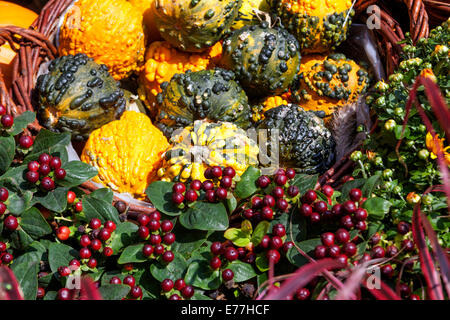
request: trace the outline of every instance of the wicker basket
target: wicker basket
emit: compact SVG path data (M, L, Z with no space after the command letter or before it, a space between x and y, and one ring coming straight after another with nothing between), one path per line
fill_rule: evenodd
M25 29L9 26L0 28L0 45L8 42L17 53L14 63L12 85L8 93L0 70L0 103L6 106L8 113L16 116L28 110L34 111L31 95L37 73L41 64L57 56L57 50L51 40L56 31L58 22L61 16L74 0L50 0L42 10L38 18L29 29ZM391 11L390 7L394 3L403 5L408 9L409 17L409 31L414 41L428 36L431 21L431 26L438 25L447 19L450 14L450 5L442 1L426 0L357 0L354 5L358 20L365 22L369 16L366 11L369 6L376 5L381 9L381 29L375 31L377 37L379 54L383 57L387 74L391 74L398 64L402 46L397 43L404 39L404 31L400 23L395 19L396 13ZM347 156L337 163L321 177L319 184L336 183L342 176L348 172L352 165ZM155 209L128 203L128 212L133 213L144 213L153 212ZM27 128L29 134L36 135L42 127L36 121ZM91 183L83 183L82 188L89 192L98 188Z

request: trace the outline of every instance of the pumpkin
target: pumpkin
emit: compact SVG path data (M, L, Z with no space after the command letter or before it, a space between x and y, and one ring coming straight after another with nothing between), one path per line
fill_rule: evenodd
M213 121L220 121L231 122L242 128L247 128L250 124L251 109L248 103L248 99L244 91L234 79L234 72L218 68L211 70L206 70L195 72L189 70L182 74L175 74L170 81L162 84L161 87L163 91L157 95L157 112L156 121L159 127L168 138L171 135L174 129L190 125L196 120L207 119Z
M58 50L60 55L84 53L91 57L98 63L107 65L113 77L118 80L128 77L131 73L140 71L144 62L145 42L143 22L142 15L132 4L125 0L105 0L101 1L87 0L80 0L66 13L59 35L59 45Z
M260 23L260 18L257 14L258 10L259 11L267 13L270 12L270 6L267 0L243 0L242 4L239 10L238 15L232 25L231 29L236 30L241 28L247 25L256 25Z
M128 193L138 199L145 199L145 191L149 184L157 179L157 171L160 167L163 154L170 145L159 129L154 126L145 114L133 111L125 111L120 120L113 121L92 132L82 152L81 160L97 168L99 174L92 180L106 186L119 193Z
M146 53L146 60L145 65L140 77L140 89L139 91L141 99L145 101L151 112L153 113L155 109L156 97L158 93L163 92L160 87L163 82L170 81L173 76L178 73L183 73L189 70L196 72L214 67L216 61L222 51L222 46L219 42L203 53L188 53L180 51L171 46L167 41L157 41L150 44Z
M352 0L335 0L331 1L317 0L272 0L272 8L280 18L282 23L288 31L295 35L299 42L303 54L314 53L323 53L334 49L341 43L346 40L354 14L354 10L350 10L352 6Z
M220 62L220 66L226 69L232 70L236 73L236 77L249 96L258 97L272 95L278 95L286 91L299 72L300 64L300 57L298 41L284 29L278 26L271 28L268 22L264 21L258 26L247 26L235 31L229 36L224 39L223 46L223 53Z
M146 28L145 33L146 31L147 38L146 36L148 42L151 43L162 39L160 34L158 30L154 19L152 7L154 0L127 0L134 6L136 7L141 14Z
M183 51L194 52L200 52L213 45L221 39L231 26L238 13L242 0L180 0L176 1L170 0L155 0L153 6L155 21L161 36L173 46Z
M39 76L36 85L36 90L38 95L39 107L38 113L42 126L56 132L71 132L73 140L80 141L87 139L92 131L113 120L119 118L126 108L126 100L123 92L119 87L119 83L109 74L106 65L99 65L86 55L80 53L75 55L62 56L51 61L48 68L48 72Z
M299 104L306 110L317 111L322 112L326 123L330 120L335 111L346 104L356 101L361 94L365 93L369 86L369 79L367 71L352 60L347 58L342 54L333 54L328 56L320 55L312 55L304 57L300 70L300 75L298 85L293 85L291 98L293 102Z
M279 154L280 164L285 167L291 167L302 173L312 174L325 172L332 164L335 158L335 142L329 130L325 127L322 119L317 116L314 112L302 110L299 106L292 104L275 107L265 112L264 118L257 128L259 130L263 129L268 130L271 136L274 129L278 135L279 141L277 145ZM270 151L270 145L266 147Z
M12 25L24 28L28 28L34 21L38 15L34 12L26 8L10 2L4 1L0 1L0 27ZM3 44L5 45L0 46L0 68L4 78L5 84L8 91L10 87L12 80L13 64L12 62L16 55L16 52L10 47L8 43Z
M184 182L190 180L205 181L204 172L209 167L216 166L225 167L229 166L235 169L237 175L242 175L249 166L258 164L257 156L258 158L259 149L255 141L248 137L244 130L229 122L223 122L213 123L203 120L197 120L190 126L185 128L170 139L171 147L164 153L164 162L162 166L158 171L159 178L164 181L179 181Z
M289 95L286 93L280 96L272 96L268 97L262 101L258 104L252 106L252 122L257 123L263 119L264 119L264 113L269 110L279 106L282 105L287 105L289 102Z

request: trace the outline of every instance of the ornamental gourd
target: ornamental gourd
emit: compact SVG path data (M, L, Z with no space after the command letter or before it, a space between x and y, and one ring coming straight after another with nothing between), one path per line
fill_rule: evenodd
M252 106L252 121L255 123L259 123L263 118L264 120L264 113L269 110L282 105L286 105L289 103L289 99L290 93L286 93L280 96L272 96L268 97L259 103L256 104Z
M161 83L170 81L173 76L178 73L183 73L189 70L194 72L214 68L215 65L222 51L222 45L218 42L212 47L208 49L203 53L192 53L192 54L177 50L165 41L154 41L148 48L146 54L146 60L145 65L140 77L140 87L139 91L142 101L143 99L152 113L154 113L157 94L162 92Z
M36 84L36 90L38 95L39 107L38 112L41 124L45 127L56 132L71 132L73 140L80 141L87 139L92 131L113 120L118 119L125 110L127 102L124 96L124 92L120 89L119 84L108 72L106 65L99 65L84 54L62 56L50 62L48 69L48 73L40 75Z
M141 14L146 28L145 32L147 36L148 44L162 39L155 22L152 7L154 0L127 0L134 6L136 7Z
M202 120L196 120L193 125L185 128L178 134L174 136L170 139L171 146L166 152L164 156L164 163L158 172L159 178L164 181L179 181L184 182L190 180L205 180L204 173L207 168L212 166L229 167L233 167L238 175L242 175L249 166L258 164L258 157L259 149L257 144L250 138L249 138L244 130L229 122L224 122L212 123Z
M296 36L300 44L302 54L315 53L322 53L332 50L345 40L349 31L354 11L350 10L352 6L352 0L272 0L272 8L280 18L282 23L287 30Z
M323 173L331 166L335 158L335 142L330 132L324 125L323 120L316 116L314 112L306 111L296 105L290 104L277 107L269 110L264 114L265 118L257 128L268 130L271 136L272 130L276 130L280 142L275 147L279 147L279 151L280 164L285 167L293 167L299 172L308 174ZM270 150L270 144L266 147Z
M91 57L98 63L107 65L114 78L118 80L128 77L131 73L140 71L144 62L145 40L142 14L131 4L124 0L104 0L100 1L90 0L80 0L67 12L59 34L59 55L84 53Z
M159 127L168 138L175 129L190 125L196 120L206 119L212 121L218 121L231 122L242 128L247 128L250 124L251 111L246 94L240 86L234 79L234 72L218 68L211 70L206 70L195 72L188 71L182 74L177 74L173 76L170 82L166 82L161 85L163 91L157 95L157 101L158 113L155 119Z
M221 39L231 26L238 13L242 0L180 0L176 1L170 0L155 0L153 7L156 25L162 37L172 45L180 50L190 52L200 52L213 45Z
M256 25L260 23L261 18L258 14L259 12L266 13L270 12L270 6L267 0L243 0L242 4L239 10L238 15L233 23L231 30L236 30L248 25Z
M161 156L169 146L167 139L151 122L145 114L133 111L125 111L120 120L113 121L92 132L85 146L80 159L98 169L98 174L93 180L106 186L119 193L128 193L138 199L145 199L145 191L149 184L157 178L156 172L160 167L162 160Z
M360 95L364 94L369 86L369 79L367 71L352 60L347 58L342 54L333 54L328 56L320 55L312 55L304 57L300 70L300 76L297 84L292 86L291 91L292 93L291 98L293 102L298 104L306 110L322 112L326 123L331 119L334 112L341 107L358 99Z
M291 83L296 77L299 71L301 57L299 51L299 45L297 40L284 29L278 26L271 28L268 22L264 21L258 26L247 26L235 31L229 36L224 39L223 46L223 53L220 62L220 66L226 69L232 70L236 73L236 77L249 96L256 97L262 97L272 95L278 95L286 91Z

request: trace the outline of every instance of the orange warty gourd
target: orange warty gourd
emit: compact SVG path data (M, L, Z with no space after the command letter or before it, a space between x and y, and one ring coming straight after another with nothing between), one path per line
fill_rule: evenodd
M98 174L93 180L111 188L114 192L128 193L138 199L146 199L145 191L149 184L158 178L156 174L162 163L162 155L170 145L160 130L152 124L150 120L145 114L132 111L125 111L120 120L113 121L92 132L85 146L81 156L81 160L97 168Z
M171 46L167 41L157 41L150 44L146 53L146 60L144 69L141 73L141 86L139 91L141 99L145 101L150 110L154 112L157 94L162 92L160 86L163 82L170 81L173 76L178 73L183 73L189 70L195 72L213 68L222 54L222 46L219 42L203 53L189 53L180 51Z
M162 38L156 26L152 9L151 8L155 0L128 0L131 4L135 6L139 11L142 14L144 23L147 29L146 31L148 44L155 41L163 39Z
M100 1L88 0L79 0L67 13L60 31L58 51L60 55L83 53L94 59L97 63L107 65L112 76L117 80L128 77L131 73L141 71L144 60L145 46L144 26L141 12L126 0L104 0Z
M5 1L0 1L0 27L10 25L12 25L24 28L28 28L34 21L38 16L36 13L28 9L13 3ZM4 78L6 87L8 89L10 88L12 79L12 72L13 66L12 62L16 55L16 54L7 43L0 47L0 68Z

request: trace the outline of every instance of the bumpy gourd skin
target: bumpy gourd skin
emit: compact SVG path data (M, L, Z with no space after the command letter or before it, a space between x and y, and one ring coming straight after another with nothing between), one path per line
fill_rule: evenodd
M234 72L218 68L211 70L206 70L195 72L188 71L183 74L177 74L173 76L170 82L166 82L161 85L163 92L157 95L158 113L155 119L159 127L168 138L175 129L190 125L196 120L207 119L213 121L218 121L231 122L242 128L247 128L250 124L251 111L246 94L234 79Z
M158 175L162 181L172 181L205 180L204 173L207 168L212 166L233 167L238 175L242 175L249 166L258 164L259 147L251 138L249 138L244 130L231 123L226 122L212 123L202 120L196 120L193 125L185 128L172 137L170 141L172 145L169 150L165 153L163 166L159 169Z
M299 45L297 40L283 28L279 27L270 28L267 22L263 22L258 26L247 26L235 31L229 36L224 39L223 46L223 53L220 62L220 66L226 69L232 70L236 73L236 77L249 96L256 97L262 97L270 95L278 95L286 91L291 83L296 77L299 71L301 57L299 51Z
M273 133L273 130L278 130L279 138L279 153L281 165L287 167L293 167L299 172L310 174L321 173L325 172L332 164L335 158L335 142L329 130L325 128L323 120L316 116L313 112L305 111L296 105L291 104L277 107L269 110L263 114L266 116L257 129L266 129Z
M160 166L162 161L161 156L169 146L168 141L159 130L152 124L150 120L145 114L132 111L126 111L123 115L120 120L113 121L94 131L91 135L86 144L81 156L82 161L90 164L98 169L98 174L93 180L106 186L110 187L113 191L121 193L128 193L138 199L145 199L145 191L149 184L154 181L157 177L156 173Z
M341 43L346 40L354 12L353 10L349 11L352 5L352 0L271 0L271 7L280 18L284 27L298 39L301 48L302 54L315 53L321 53L333 50ZM344 24L347 17L347 22L344 26Z
M222 46L219 42L203 53L188 53L180 51L171 46L167 41L154 41L148 48L146 54L146 60L145 65L140 77L140 95L152 113L156 112L155 108L156 98L157 94L163 92L160 87L163 82L170 81L173 76L178 73L183 73L189 70L194 72L214 68L215 64L220 56L222 51Z
M236 30L248 25L256 25L260 23L260 18L254 10L255 9L266 13L270 13L270 6L268 0L243 0L242 4L240 8L237 16L232 25L231 29Z
M268 97L259 103L256 104L252 106L252 121L255 123L259 123L263 118L264 120L264 113L269 110L279 106L282 105L287 105L289 102L289 98L290 94L286 93L280 96L272 96Z
M37 79L36 88L39 104L38 114L41 124L48 129L57 132L71 132L73 140L80 141L87 139L92 131L111 121L119 118L126 108L126 100L118 82L111 77L106 66L98 64L84 54L70 55L57 58L50 63L47 74L42 75Z
M333 54L328 56L322 55L313 55L305 56L300 67L300 75L297 83L293 84L291 88L291 97L292 101L300 105L303 109L307 110L323 112L325 122L327 123L335 111L346 104L356 101L369 88L370 80L367 71L352 60L347 58L342 54Z
M172 45L180 50L190 52L200 52L213 45L220 40L229 29L237 15L242 2L242 0L155 0L153 7L155 20L158 29L162 37Z
M79 0L66 15L60 31L58 51L60 55L74 54L82 52L93 58L97 63L106 64L115 80L120 80L128 76L132 73L140 71L144 62L145 42L143 19L141 14L130 2L123 0Z

